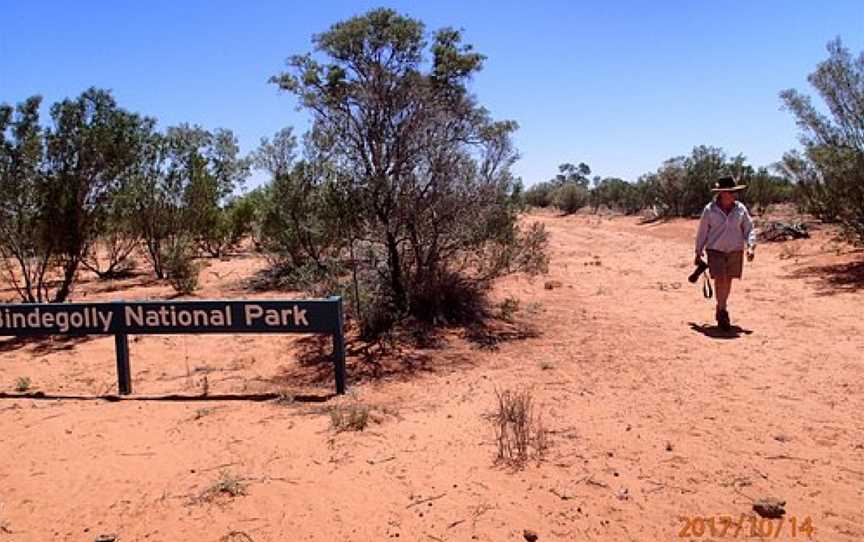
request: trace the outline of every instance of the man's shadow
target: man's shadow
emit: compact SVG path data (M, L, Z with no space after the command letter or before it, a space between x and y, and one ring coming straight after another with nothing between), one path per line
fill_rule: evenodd
M736 325L732 325L729 330L724 330L716 325L711 325L697 324L694 322L690 322L689 325L691 329L711 338L720 339L735 339L740 337L743 335L749 335L753 333L753 331Z

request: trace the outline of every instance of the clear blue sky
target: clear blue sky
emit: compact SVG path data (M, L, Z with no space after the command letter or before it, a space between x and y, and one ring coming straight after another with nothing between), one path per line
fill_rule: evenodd
M78 1L0 0L0 102L17 102L39 93L49 102L77 94L91 85L110 88L123 107L159 118L161 127L183 122L234 129L245 152L254 148L260 138L290 124L302 133L308 125L306 114L296 111L294 100L267 83L268 77L280 71L287 55L309 51L311 35L342 19L384 4L424 21L430 30L445 26L463 27L467 40L488 57L484 70L475 78L473 90L496 118L515 119L521 126L516 139L523 158L515 168L528 184L552 177L559 163L585 161L596 174L633 179L656 168L665 158L686 153L696 144L720 145L731 154L744 153L754 165L770 164L797 144L797 130L789 113L781 110L777 92L789 86L809 91L805 77L825 55L825 42L839 35L855 53L864 49L864 0L569 2L564 1L412 2L321 1Z

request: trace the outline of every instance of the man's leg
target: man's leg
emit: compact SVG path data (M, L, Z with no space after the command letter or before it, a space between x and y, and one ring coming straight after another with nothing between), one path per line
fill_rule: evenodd
M715 283L717 299L716 319L720 328L724 330L729 330L731 327L729 316L727 310L727 303L731 288L731 283L732 279L728 277L715 279Z
M715 279L715 285L717 300L717 307L718 311L727 310L727 303L731 290L732 278L728 277Z

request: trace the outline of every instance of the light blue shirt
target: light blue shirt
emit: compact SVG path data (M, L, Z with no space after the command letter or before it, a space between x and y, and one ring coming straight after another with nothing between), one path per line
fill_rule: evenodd
M741 251L750 246L754 246L756 242L755 232L752 219L745 205L737 201L729 213L725 213L716 202L712 201L705 206L701 216L696 238L696 251L699 255L705 249L727 252Z

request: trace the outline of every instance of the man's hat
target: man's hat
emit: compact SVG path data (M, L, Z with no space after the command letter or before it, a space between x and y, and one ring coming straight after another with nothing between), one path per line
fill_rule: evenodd
M746 189L746 185L737 184L736 180L730 176L724 176L717 179L712 188L712 192L735 192Z

